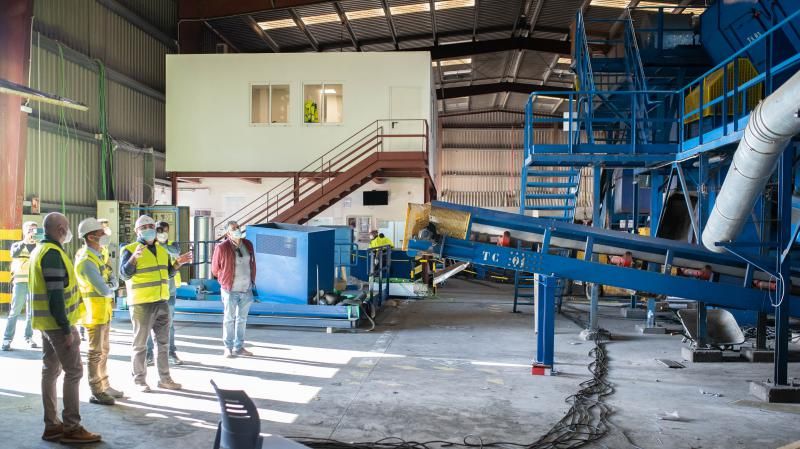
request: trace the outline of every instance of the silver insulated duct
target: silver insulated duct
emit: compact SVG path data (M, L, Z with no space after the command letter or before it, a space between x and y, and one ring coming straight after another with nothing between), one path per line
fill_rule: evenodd
M706 226L702 234L703 245L711 251L722 253L725 248L715 246L715 242L726 242L734 240L741 231L758 198L776 167L778 161L789 140L800 131L800 119L797 114L800 109L800 70L753 110L728 172Z

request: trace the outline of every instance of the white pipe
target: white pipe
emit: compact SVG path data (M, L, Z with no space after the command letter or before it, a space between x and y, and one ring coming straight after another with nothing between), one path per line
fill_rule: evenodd
M728 242L734 240L741 231L757 200L774 170L781 154L786 147L788 142L795 134L800 133L800 119L797 114L800 109L800 71L799 71L753 110L726 177L702 235L702 242L708 250L720 253L724 251L723 247L714 246L716 242Z

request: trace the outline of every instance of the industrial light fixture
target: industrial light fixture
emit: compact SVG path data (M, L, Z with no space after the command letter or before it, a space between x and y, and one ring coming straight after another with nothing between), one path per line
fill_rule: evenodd
M325 94L335 94L338 92L335 89L327 88L323 90L324 95Z
M296 26L294 20L290 19L283 19L281 20L267 21L258 23L261 28L265 30L271 30L283 28L288 28Z
M457 70L451 70L442 72L442 76L456 76L465 75L471 73L472 69L461 69Z
M558 64L571 64L572 60L572 58L568 57L559 57L557 61Z
M309 25L338 22L341 20L337 13L327 14L305 17L300 18L304 24Z
M47 93L19 84L4 79L0 79L0 94L5 94L16 95L31 101L43 103L51 104L81 111L88 111L88 106L71 99ZM30 113L27 109L24 111Z
M535 95L534 98L547 100L556 101L560 101L564 99L564 97L557 97L545 95Z
M430 12L430 2L422 2L407 5L395 6L389 8L392 15L401 15L424 12ZM385 13L384 9L380 8L344 12L347 19L351 21L379 17L383 17ZM434 7L437 11L475 6L475 0L442 0L434 3ZM304 24L311 25L337 22L340 21L338 14L323 14L320 15L300 17ZM291 19L274 20L258 22L258 25L265 30L271 30L295 27L296 23Z
M346 17L351 21L355 20L373 18L378 17L382 17L385 15L385 11L380 8L375 9L361 10L355 11L345 12Z
M456 59L442 60L438 61L439 65L445 67L445 66L462 65L468 65L472 63L472 58L459 58L461 59ZM436 66L437 61L432 62L432 66Z
M613 8L626 8L629 4L631 0L591 0L590 6L595 6Z

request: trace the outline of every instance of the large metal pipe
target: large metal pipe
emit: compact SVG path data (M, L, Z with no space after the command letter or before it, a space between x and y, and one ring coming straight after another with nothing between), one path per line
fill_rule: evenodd
M790 139L800 131L800 72L799 71L753 110L726 177L706 226L702 234L702 242L708 250L720 253L724 251L723 247L714 246L716 242L728 242L736 238L741 231L759 196L765 187L776 166L780 156Z

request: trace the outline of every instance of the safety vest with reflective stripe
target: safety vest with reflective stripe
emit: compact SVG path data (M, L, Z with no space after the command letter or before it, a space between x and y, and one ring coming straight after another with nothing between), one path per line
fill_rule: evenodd
M133 305L151 303L169 299L169 279L168 266L170 259L168 252L160 245L155 245L157 256L148 248L143 249L141 257L137 261L135 274L126 281L127 303ZM137 241L123 247L132 254L142 244Z
M13 283L26 283L29 279L29 271L30 253L27 248L27 247L23 242L20 254L16 257L12 258L11 265L11 270L13 274Z
M387 246L392 247L392 240L386 237L380 238L382 237L375 237L370 243L369 247L371 248L375 248L383 246Z
M96 291L90 280L82 274L82 265L88 263L95 264L97 268L103 276L104 280L108 282L107 274L104 273L104 267L108 267L103 263L98 256L84 246L77 251L75 261L75 273L79 291L85 306L86 312L82 320L81 324L87 327L108 323L111 319L113 308L113 298L104 296Z
M43 257L50 251L57 251L62 259L68 282L64 289L64 302L67 318L71 326L75 324L81 319L85 309L77 290L77 284L72 262L64 251L54 243L43 242L32 252L29 276L29 289L32 300L32 328L39 330L56 330L61 328L50 312L48 291L44 277L46 273L41 264Z

